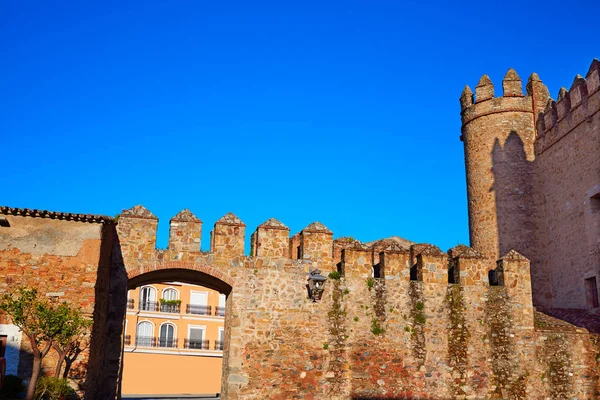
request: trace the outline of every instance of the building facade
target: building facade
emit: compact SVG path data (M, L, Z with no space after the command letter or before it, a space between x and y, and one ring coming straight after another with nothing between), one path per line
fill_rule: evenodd
M224 335L225 295L206 287L179 282L163 282L141 286L128 291L127 310L125 323L122 391L124 395L136 394L155 395L173 395L180 394L213 395L220 392Z

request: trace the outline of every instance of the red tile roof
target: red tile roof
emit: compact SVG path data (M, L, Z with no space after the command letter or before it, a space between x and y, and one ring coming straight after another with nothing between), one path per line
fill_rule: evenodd
M114 223L114 218L102 215L69 213L23 208L17 208L5 206L0 206L0 215L5 215L24 216L38 218L45 218L93 223Z

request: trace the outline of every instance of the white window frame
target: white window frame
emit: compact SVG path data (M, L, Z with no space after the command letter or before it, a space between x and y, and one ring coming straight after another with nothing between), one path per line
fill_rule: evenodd
M175 291L176 295L176 298L173 300L179 300L180 298L180 294L179 290L175 288L170 286L171 287L164 288L162 291L161 295L162 297L160 298L166 299L164 294L165 294L166 291L171 290Z
M152 328L150 337L154 337L155 324L151 321L146 319L144 320L142 320L137 323L135 335L137 338L139 330L139 325L141 325L143 323L148 323L150 324Z
M157 339L158 341L158 347L161 347L160 344L162 327L165 325L171 325L173 328L173 342L174 340L174 343L177 338L177 324L174 323L170 321L166 321L166 322L161 323L159 327Z
M201 305L208 306L209 304L209 299L208 301L209 293L208 291L200 291L190 290L190 305ZM201 293L206 294L206 303L204 304L199 304L193 303L191 302L192 298L192 293Z
M203 331L202 336L202 341L206 340L206 325L188 325L188 334L187 339L189 340L191 336L191 329L200 329Z
M138 298L139 303L142 303L142 293L143 289L148 288L154 290L155 297L154 302L158 302L158 297L157 299L158 293L159 291L154 286L150 285L145 285L141 287L140 286L140 290Z

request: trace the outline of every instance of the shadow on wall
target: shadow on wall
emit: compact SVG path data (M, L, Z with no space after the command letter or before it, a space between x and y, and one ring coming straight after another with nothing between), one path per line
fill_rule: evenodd
M513 248L531 260L534 255L533 251L535 235L535 220L533 200L532 195L534 187L533 163L527 160L523 142L517 132L512 130L502 146L497 138L492 151L492 170L494 181L490 190L495 192L495 197L497 214L499 255L502 256Z
M96 301L94 311L94 322L90 346L90 358L85 390L85 399L92 399L113 397L116 393L120 393L121 362L123 325L126 309L127 285L127 276L124 264L119 240L115 225L103 225L98 274L95 290Z

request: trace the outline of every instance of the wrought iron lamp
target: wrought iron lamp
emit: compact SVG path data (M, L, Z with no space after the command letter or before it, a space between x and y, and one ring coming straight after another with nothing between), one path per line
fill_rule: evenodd
M321 299L327 279L325 276L321 275L321 271L318 269L313 270L309 269L307 288L309 298L315 302Z

